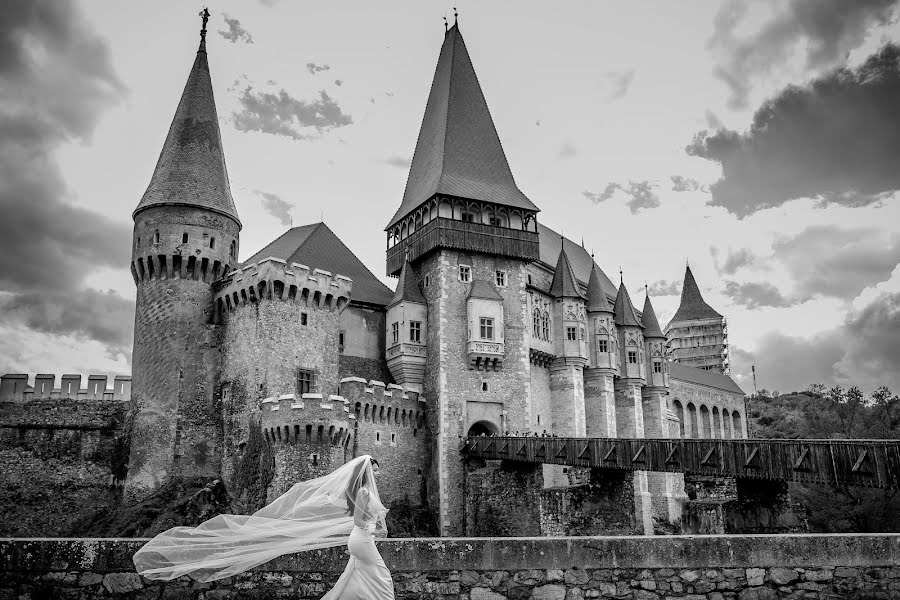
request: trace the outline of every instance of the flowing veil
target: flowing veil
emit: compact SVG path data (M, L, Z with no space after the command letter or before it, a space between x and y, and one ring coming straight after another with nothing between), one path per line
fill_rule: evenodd
M327 475L295 484L285 493L266 506L251 515L221 514L195 527L175 527L159 534L136 552L133 558L137 572L148 579L169 580L186 574L201 582L208 582L241 573L281 555L346 544L354 525L351 508L360 508L375 517L376 534L386 535L385 517L387 510L379 499L370 457L365 455L354 459ZM355 507L356 492L361 488L369 490L367 507Z

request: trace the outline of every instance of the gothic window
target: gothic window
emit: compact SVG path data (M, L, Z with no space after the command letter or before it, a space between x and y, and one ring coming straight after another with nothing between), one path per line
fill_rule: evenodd
M467 265L459 265L459 281L466 283L470 282L471 278L471 267Z
M297 392L301 395L312 392L315 385L315 375L314 371L305 369L299 369L297 379Z
M627 359L629 364L637 364L637 352L630 349L627 353Z
M533 315L533 336L536 338L540 338L541 328L541 317L539 309L535 309Z
M486 318L482 317L480 320L480 331L481 339L492 340L494 339L494 318Z
M602 353L606 353L609 351L608 348L608 341L604 339L598 341L598 352Z
M544 340L550 340L550 333L549 314L545 311L542 317L542 336Z
M653 372L656 373L662 373L662 364L661 360L654 360L653 363Z
M394 322L392 325L392 340L395 344L399 342L399 322Z
M496 285L499 287L506 287L506 271L502 270L496 270Z
M421 343L421 322L417 321L410 321L410 325L409 338L410 342L417 343Z
M576 327L572 326L566 326L566 334L567 340L571 341L575 341L577 338L577 334Z

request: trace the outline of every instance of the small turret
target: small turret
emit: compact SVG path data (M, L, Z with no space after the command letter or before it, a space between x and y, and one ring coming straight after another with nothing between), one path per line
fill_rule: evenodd
M386 354L388 367L396 382L421 394L423 384L426 362L427 316L427 303L418 286L407 255L401 270L396 290L387 310L386 323Z
M647 379L647 385L655 387L666 387L668 383L668 371L665 359L665 344L666 338L660 327L651 302L648 290L645 286L646 297L642 313L642 323L644 327L644 346L646 359Z
M632 379L645 379L643 339L643 327L634 310L633 305L622 278L620 278L620 283L614 307L614 322L617 328L620 352L619 358L620 364L619 374L621 378Z
M617 355L618 342L614 317L614 309L601 285L599 267L594 263L588 285L587 295L588 299L586 309L590 329L593 340L590 350L591 365L595 368L606 369L614 375L618 366Z
M580 288L569 259L564 247L562 246L549 292L554 298L554 321L562 325L555 330L555 352L558 357L581 359L587 360L587 338L585 308L585 303L587 299Z

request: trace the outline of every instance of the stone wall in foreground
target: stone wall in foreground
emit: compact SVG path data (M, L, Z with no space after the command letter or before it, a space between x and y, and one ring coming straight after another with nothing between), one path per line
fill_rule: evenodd
M900 597L900 535L895 534L837 535L514 538L430 538L387 540L378 546L393 575L398 599L502 600L507 599L574 600L601 598L708 600L765 600L779 598L838 598L863 599ZM318 599L333 584L346 562L345 548L335 548L282 557L244 574L209 584L199 584L185 578L163 584L144 580L133 572L131 557L143 540L99 539L0 539L0 599L81 598L189 599L274 598Z

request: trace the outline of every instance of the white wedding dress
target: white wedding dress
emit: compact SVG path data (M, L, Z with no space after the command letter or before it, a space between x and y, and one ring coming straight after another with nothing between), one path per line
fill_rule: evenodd
M369 509L371 499L369 490L362 488L358 492L355 504L359 507L367 507L363 514L354 515L354 527L350 535L347 545L350 555L346 568L332 589L321 600L394 600L394 590L390 573L375 545L376 516Z

